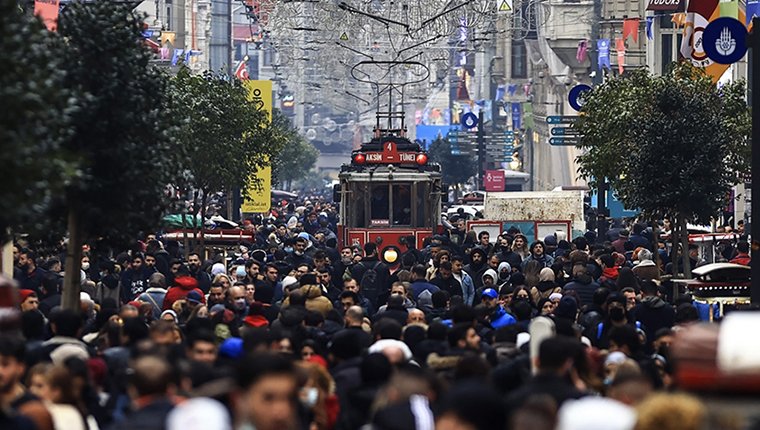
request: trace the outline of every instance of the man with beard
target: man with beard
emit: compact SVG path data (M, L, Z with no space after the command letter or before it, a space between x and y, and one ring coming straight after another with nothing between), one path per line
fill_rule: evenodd
M454 278L452 270L453 270L452 263L449 261L444 261L439 264L438 271L434 278L430 282L434 285L438 286L441 290L448 292L451 297L456 296L464 297L463 289L460 283Z
M540 264L540 268L550 267L553 263L553 258L545 253L546 247L543 241L538 240L532 243L530 247L530 255L522 261L521 266L523 270L524 270L528 262L532 261L536 261Z
M291 267L295 268L302 264L306 264L311 265L313 260L305 253L309 242L306 238L300 236L294 239L293 246L293 251L286 256L286 261Z
M45 275L46 271L36 266L36 257L35 253L28 249L22 249L19 253L18 262L18 266L20 270L16 279L22 289L29 289L35 291L39 296L40 292L40 286Z
M502 243L501 250L499 256L500 261L509 263L509 264L513 271L517 271L521 267L522 263L522 257L518 254L512 250L512 237L506 234L501 236Z
M153 272L144 266L144 258L141 253L136 253L132 258L129 268L122 273L121 278L121 286L120 291L122 303L126 303L134 299L144 292L148 287L148 279Z
M53 422L50 414L44 405L38 398L27 391L26 387L20 383L26 369L24 360L25 352L24 340L19 337L14 337L8 334L2 334L0 338L0 407L4 410L12 412L14 416L13 424L9 428L31 429L36 428L40 430L53 430ZM8 422L3 419L3 423Z
M464 266L464 271L468 273L472 278L476 289L483 287L482 278L483 272L488 268L486 264L486 254L481 248L474 248L470 253L470 264Z
M473 278L464 270L463 257L459 255L456 255L452 257L451 265L452 263L452 275L459 283L462 290L464 302L467 306L472 306L475 294L475 288Z
M332 278L339 282L339 281L351 276L351 270L354 263L353 260L353 252L352 248L348 246L344 246L340 251L340 260L333 263L332 268Z
M217 304L224 304L225 291L221 284L212 284L211 288L210 288L207 301L209 309Z
M188 256L188 267L190 276L194 278L197 281L198 287L204 294L208 293L211 285L211 279L209 274L201 270L201 261L199 253L190 253Z
M495 330L515 323L516 319L511 315L500 305L498 300L499 296L496 290L492 288L486 288L481 295L481 301L488 310L488 318L491 325Z

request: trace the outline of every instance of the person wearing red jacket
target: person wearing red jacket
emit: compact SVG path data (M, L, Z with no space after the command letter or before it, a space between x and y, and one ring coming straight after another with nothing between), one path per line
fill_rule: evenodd
M185 299L191 291L196 291L200 295L202 304L205 304L205 296L198 286L198 281L191 276L183 275L175 278L173 287L168 290L165 296L162 308L165 310L171 310L174 302L178 300Z

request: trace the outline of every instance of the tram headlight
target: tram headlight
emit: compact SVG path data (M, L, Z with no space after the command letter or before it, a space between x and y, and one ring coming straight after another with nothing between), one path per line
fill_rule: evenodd
M359 153L355 155L354 156L354 162L357 164L361 165L365 164L366 160L365 154Z
M418 154L416 157L416 163L421 166L426 164L428 160L428 158L426 154Z
M382 260L387 264L391 265L395 264L398 260L401 253L399 248L395 246L387 246L383 251L382 256Z

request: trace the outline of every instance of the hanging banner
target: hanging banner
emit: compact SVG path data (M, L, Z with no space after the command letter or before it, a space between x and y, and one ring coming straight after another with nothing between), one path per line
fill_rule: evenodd
M512 117L512 129L515 131L522 129L521 112L521 103L517 102L513 102L511 107Z
M617 38L616 43L617 61L619 74L623 74L624 70L625 56L625 43L623 38Z
M649 16L647 17L646 18L646 35L648 40L653 40L653 30L654 16Z
M522 109L524 121L524 125L526 129L535 129L534 116L533 118L532 103L530 102L522 102Z
M576 59L579 63L583 63L585 60L587 56L588 46L588 41L584 39L584 40L579 40L576 52Z
M753 17L756 16L760 16L760 0L747 0L746 5L746 12L745 25L749 26Z
M729 65L717 64L708 57L705 51L702 38L704 30L710 22L720 17L719 0L703 0L701 1L690 1L687 7L686 19L683 38L680 50L681 57L691 62L694 66L702 68L711 76L713 81L717 83L725 71L728 69ZM743 19L742 15L739 20Z
M244 199L241 209L242 213L261 213L266 212L270 209L271 203L271 166L268 162L267 164L259 167L247 186L248 198ZM264 80L247 80L242 83L249 91L248 98L255 103L258 107L266 112L271 123L272 115L272 81ZM257 181L259 186L256 186Z
M722 0L719 4L720 17L728 17L738 19L739 15L739 0Z
M639 25L640 21L639 18L625 18L623 25L623 40L627 40L628 36L632 36L634 43L638 42Z
M610 39L598 39L597 41L598 63L598 67L600 70L605 67L608 69L611 69L610 56Z
M56 31L59 12L59 0L35 0L34 15L39 16L43 21L49 31Z

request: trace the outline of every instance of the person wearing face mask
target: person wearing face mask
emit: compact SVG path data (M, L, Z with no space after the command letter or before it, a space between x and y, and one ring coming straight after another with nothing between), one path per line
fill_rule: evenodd
M589 327L585 334L591 341L592 345L600 349L609 349L609 339L610 331L615 327L621 327L627 325L632 325L636 329L641 328L641 322L630 320L626 310L626 305L625 298L618 294L610 294L606 301L606 315L604 319L595 326Z
M236 285L229 288L227 291L226 307L234 313L237 322L241 322L247 314L248 306L245 297L245 290L243 286Z

